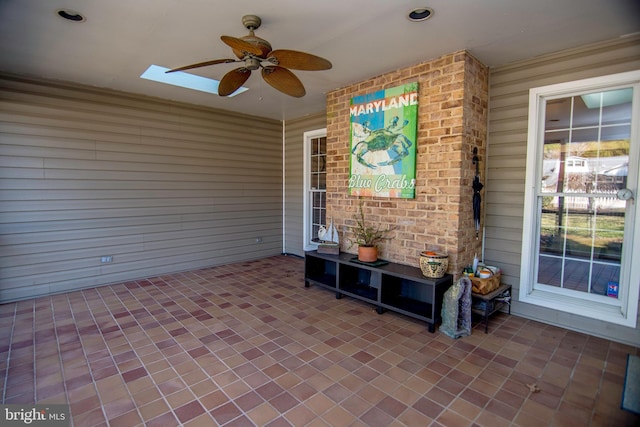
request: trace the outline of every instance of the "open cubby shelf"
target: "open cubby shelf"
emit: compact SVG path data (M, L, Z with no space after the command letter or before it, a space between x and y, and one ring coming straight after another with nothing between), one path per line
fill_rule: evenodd
M382 301L382 305L386 308L406 314L425 320L430 320L433 307L433 305L429 303L402 296L395 296Z
M305 288L313 284L336 292L336 298L340 298L344 295L374 304L379 314L389 310L425 321L430 332L435 332L435 325L441 321L441 313L443 294L453 283L453 277L447 273L443 278L433 279L425 277L419 268L390 262L386 264L376 266L353 262L353 254L341 253L337 255L319 253L315 251L307 251L305 255Z

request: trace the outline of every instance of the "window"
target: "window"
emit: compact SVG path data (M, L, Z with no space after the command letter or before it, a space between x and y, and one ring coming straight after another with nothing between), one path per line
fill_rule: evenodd
M629 189L636 195L638 187L639 139L640 71L609 76L531 89L530 94L524 224L521 271L520 301L635 328L638 304L640 268L640 216L636 201L618 196L620 190Z
M304 202L304 212L305 212L303 237L304 241L304 250L311 250L316 249L318 240L317 235L321 225L326 226L326 128L313 131L305 132L304 137L304 174L305 180L304 187L305 191Z

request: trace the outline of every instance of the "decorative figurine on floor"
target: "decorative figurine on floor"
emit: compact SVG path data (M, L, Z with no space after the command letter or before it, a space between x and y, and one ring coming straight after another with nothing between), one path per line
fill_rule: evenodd
M463 276L445 292L441 311L442 323L440 327L440 332L450 337L455 339L467 336L471 334L471 292L472 284L469 277Z

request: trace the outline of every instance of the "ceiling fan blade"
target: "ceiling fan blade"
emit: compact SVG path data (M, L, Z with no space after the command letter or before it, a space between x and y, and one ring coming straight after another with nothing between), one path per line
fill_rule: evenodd
M267 83L276 89L288 95L295 97L303 97L306 93L305 89L302 83L292 72L285 68L278 66L267 66L262 69L262 76Z
M314 71L319 70L325 70L333 68L331 62L318 56L303 52L283 49L272 50L267 59L275 58L277 62L276 65L290 69Z
M240 67L229 72L224 75L220 82L218 86L218 95L222 96L226 96L230 95L236 91L251 75L251 71L244 67Z
M243 52L250 53L256 55L261 55L262 51L259 47L251 43L241 39L234 37L222 35L221 38L222 41L233 49Z
M215 59L217 60L212 60L198 63L184 66L172 69L164 72L169 73L173 72L186 70L196 68L213 65L223 63L240 62L234 59Z

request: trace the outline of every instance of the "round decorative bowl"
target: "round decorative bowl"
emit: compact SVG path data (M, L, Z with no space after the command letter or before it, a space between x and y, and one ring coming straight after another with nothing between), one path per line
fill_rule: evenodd
M478 271L478 277L482 279L485 279L491 277L493 274L491 270L484 268L479 270Z
M420 253L420 267L424 276L428 278L442 278L446 273L448 266L448 255L431 251L424 251Z

